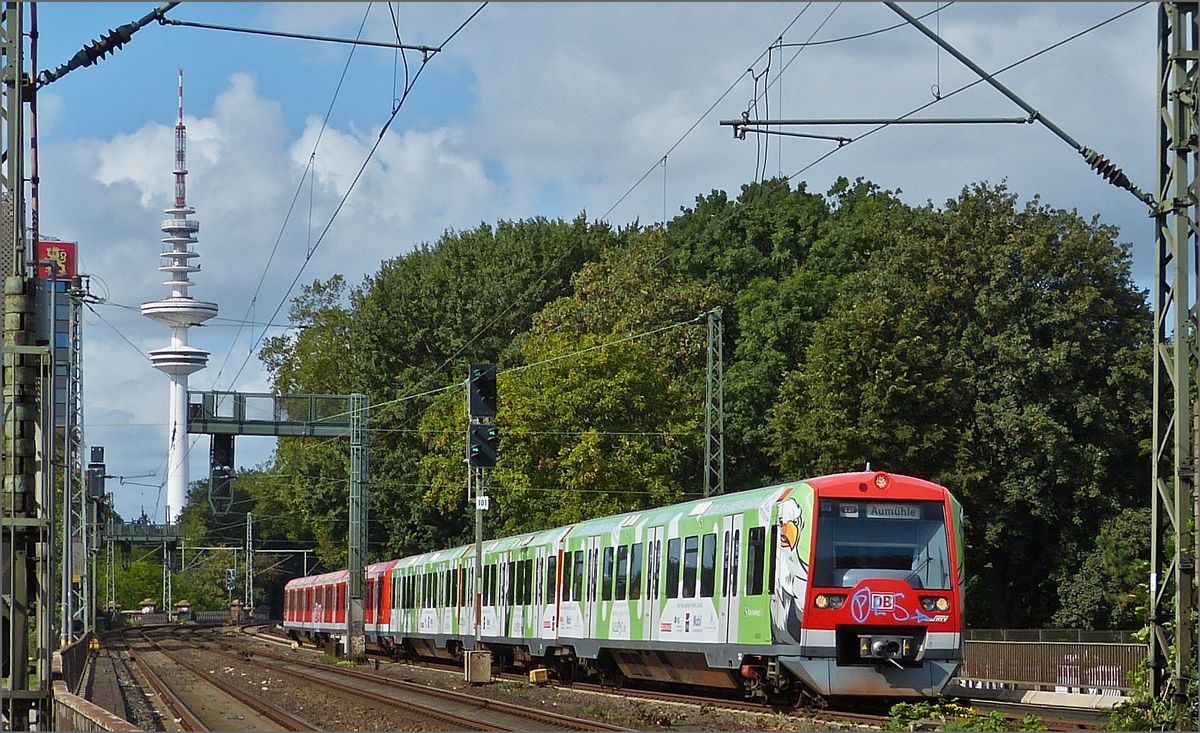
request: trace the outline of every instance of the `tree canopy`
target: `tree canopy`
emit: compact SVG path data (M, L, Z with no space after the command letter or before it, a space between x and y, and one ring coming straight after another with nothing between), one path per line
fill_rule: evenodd
M474 514L466 506L464 375L469 361L498 364L500 459L488 476L488 537L693 498L702 491L708 311L720 306L724 320L725 446L729 492L867 465L942 482L961 498L967 514L968 620L974 626L1062 623L1099 628L1127 625L1140 576L1128 567L1145 554L1141 544L1124 540L1149 501L1149 460L1141 439L1149 423L1149 309L1129 276L1130 254L1110 225L1019 198L1003 185L973 184L942 206L912 206L869 182L841 180L823 195L778 179L744 186L736 199L714 190L663 226L611 228L607 224L537 218L451 232L388 260L356 287L338 275L309 284L291 305L292 332L268 341L261 354L280 392L367 393L371 401L369 557L377 560L472 540ZM339 441L286 438L256 484L253 499L285 518L268 531L316 545L325 564L339 566L346 553L348 447ZM1093 581L1099 568L1112 583L1105 591Z

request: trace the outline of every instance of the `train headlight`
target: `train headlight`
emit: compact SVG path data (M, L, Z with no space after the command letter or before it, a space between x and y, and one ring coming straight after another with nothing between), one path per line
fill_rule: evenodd
M819 609L839 609L845 604L846 596L842 594L826 594L822 593L817 595L814 599L814 605Z
M937 610L943 612L949 610L949 602L946 597L920 596L919 601L921 606L925 611L930 612Z

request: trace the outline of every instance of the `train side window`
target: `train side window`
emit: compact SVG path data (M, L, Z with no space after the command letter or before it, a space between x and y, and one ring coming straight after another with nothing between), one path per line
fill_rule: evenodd
M508 606L512 606L514 603L514 568L515 564L513 561L509 561L506 568L507 574L507 584L505 601Z
M659 599L661 586L659 580L662 570L662 543L661 539L657 539L654 543L654 547L649 557L649 561L653 566L653 575L648 582L648 588L653 587L654 599ZM648 590L647 597L649 598L650 594Z
M769 557L768 580L768 594L773 595L775 590L776 570L778 542L778 525L774 523L771 527L770 538Z
M740 567L740 529L735 529L733 534L732 547L732 558L729 575L731 587L730 592L731 596L736 597L738 594L738 582Z
M574 576L574 585L572 593L572 600L577 602L581 600L584 590L584 569L585 557L584 550L577 550L574 554L573 572Z
M546 588L545 603L551 606L555 601L555 596L554 592L557 581L557 556L551 555L546 558L546 575L545 590Z
M593 548L588 550L587 557L587 593L586 598L589 602L596 601L599 570L599 552L598 548Z
M533 595L535 583L534 568L534 562L532 558L524 560L525 588L525 593L523 597L523 605L529 605L533 603Z
M728 597L731 572L731 551L730 547L731 539L731 534L727 529L724 533L723 565L722 582L722 589L721 593L722 597ZM736 580L734 580L734 587L736 587Z
M641 590L643 575L643 570L642 566L643 560L643 547L642 543L634 543L631 548L630 554L629 585L629 591L628 596L630 600L639 600L641 596Z
M602 600L610 602L613 598L613 588L612 586L614 574L614 547L608 547L604 549L603 558L603 569L601 595Z
M625 545L621 545L617 548L616 563L616 586L614 590L614 596L617 601L626 600L626 591L628 576L628 553L629 547Z
M715 590L716 542L716 533L703 534L700 561L700 596L706 598L713 597Z
M375 599L375 583L373 579L367 579L366 598L366 605L365 610L370 611L374 609L375 605L374 601ZM331 606L333 603L327 603L326 606ZM333 599L327 599L331 601Z
M665 592L667 598L677 598L679 595L679 584L681 553L681 540L678 538L668 540L667 557L667 564Z
M572 598L571 592L573 575L572 570L572 553L569 551L564 554L564 569L561 581L562 587L560 596L563 601L570 601Z
M545 557L538 557L536 561L534 573L534 581L533 598L535 602L540 604L544 596L544 581Z
M495 606L497 605L498 597L498 564L493 563L489 568L490 578L490 594L489 592L490 605Z
M691 536L684 539L683 568L683 588L681 597L686 598L695 597L699 552L699 536Z

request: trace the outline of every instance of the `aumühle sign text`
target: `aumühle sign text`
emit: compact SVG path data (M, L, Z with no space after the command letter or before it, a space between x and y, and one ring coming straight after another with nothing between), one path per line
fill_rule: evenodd
M874 519L910 519L917 520L921 518L921 512L918 506L907 504L881 504L871 503L866 505L866 517Z

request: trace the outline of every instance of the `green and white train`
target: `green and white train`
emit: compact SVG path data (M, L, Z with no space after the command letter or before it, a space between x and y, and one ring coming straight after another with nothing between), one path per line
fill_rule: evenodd
M483 572L476 573L474 544L370 565L366 570L365 629L367 640L396 655L455 658L476 647L475 628L479 623L481 643L504 666L522 669L545 668L565 681L582 675L734 689L775 701L797 700L804 690L823 696L920 697L938 695L962 662L963 580L961 506L944 487L916 478L879 472L836 474L483 542ZM292 580L285 589L284 627L295 636L321 640L345 636L347 570Z

